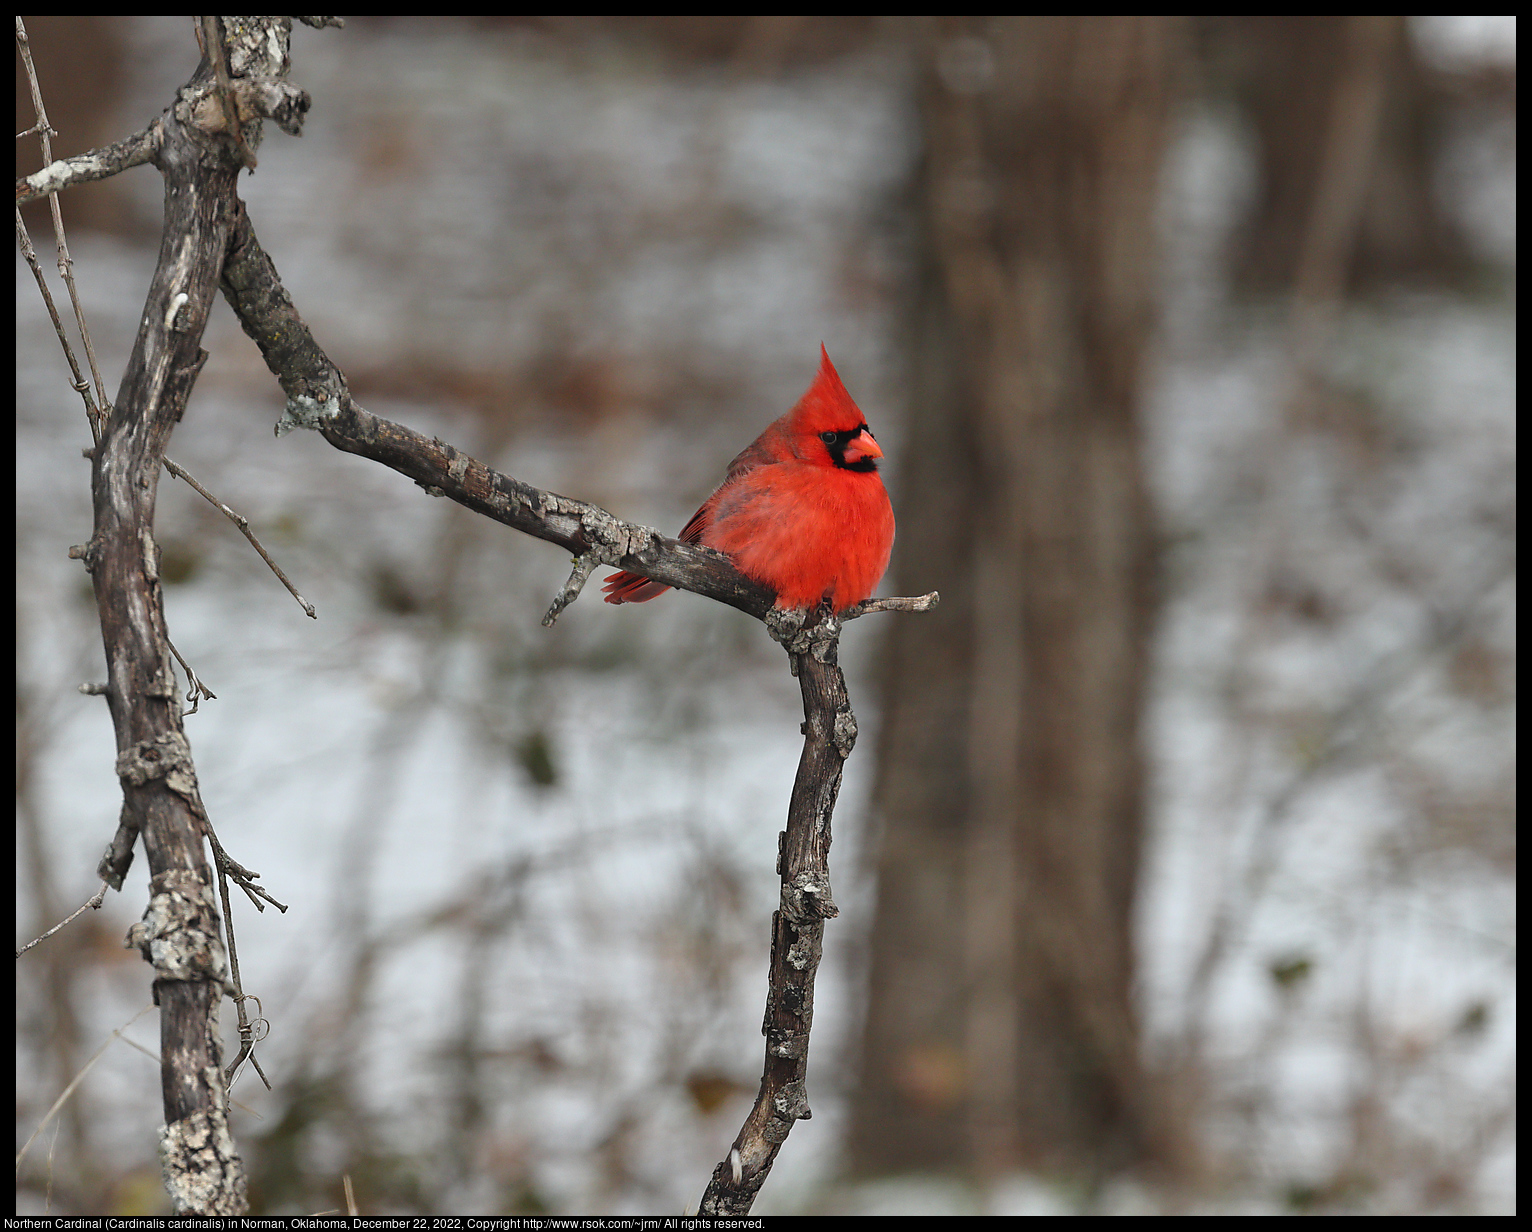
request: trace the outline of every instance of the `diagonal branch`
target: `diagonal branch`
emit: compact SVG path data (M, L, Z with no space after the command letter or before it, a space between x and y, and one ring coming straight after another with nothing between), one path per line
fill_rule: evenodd
M825 920L836 916L828 870L832 815L845 761L858 731L836 655L843 621L876 611L928 611L936 606L938 595L868 600L839 615L776 609L772 592L740 573L723 553L664 537L650 528L622 521L599 507L532 487L461 453L449 444L372 415L352 399L343 376L318 345L292 303L242 207L223 276L222 291L288 397L278 436L299 426L318 431L336 448L381 462L410 477L432 495L445 496L503 524L561 546L575 555L574 569L542 621L549 626L577 596L596 564L610 565L723 602L763 620L786 649L804 698L806 739L780 844L781 908L774 914L770 981L763 1033L767 1036L765 1069L755 1105L726 1159L715 1170L699 1211L712 1215L747 1213L795 1121L810 1117L805 1085L814 991Z
M230 520L242 533L272 571L311 619L317 619L316 609L296 589L286 575L250 529L249 519L237 513L210 492L188 472L168 457L162 459L166 470L189 485ZM189 679L192 673L187 668Z
M498 522L557 545L595 565L609 565L712 598L762 619L773 608L774 594L739 572L723 553L666 537L647 527L623 521L594 504L548 492L498 472L437 438L430 438L368 412L352 398L342 374L316 342L289 297L268 254L262 249L246 212L241 205L222 279L222 291L288 397L278 436L297 427L317 429L332 446L382 463L409 477L432 495L444 496ZM560 595L572 599L579 587L568 586Z
M18 200L16 222L20 246L34 274L73 375L73 387L83 396L94 442L99 443L106 393L73 272L73 262L68 250L59 202L56 195L49 197L49 210L55 235L58 271L68 291L98 397L92 398L89 384L84 381L31 247ZM30 42L20 16L16 20L16 41L26 71L36 122L33 131L38 133L44 164L53 163L51 137L55 133L48 119L30 48Z
M781 904L774 917L764 1073L755 1105L702 1200L706 1214L747 1213L794 1122L810 1116L805 1085L815 983L825 920L837 915L827 869L833 810L857 728L836 654L843 621L875 611L927 611L937 596L870 600L839 615L781 611L772 592L744 575L720 552L668 538L588 503L538 489L362 408L299 317L233 191L239 168L253 163L262 117L296 133L309 97L285 81L287 19L200 19L205 63L172 109L142 133L99 151L49 165L17 184L18 203L153 160L167 180L165 239L137 342L115 407L106 409L94 460L95 534L82 554L95 584L108 660L107 696L116 728L125 806L118 836L103 863L103 876L119 885L136 836L142 836L153 876L151 904L129 938L156 967L156 1000L162 1007L166 1178L178 1213L237 1213L245 1209L243 1170L226 1125L226 1086L251 1052L262 1019L249 1020L228 933L243 1045L226 1075L218 1070L217 1003L229 986L201 838L213 844L227 913L227 875L251 895L276 903L220 847L202 808L170 666L152 525L159 468L187 477L163 456L204 358L200 342L215 285L220 287L288 396L278 435L299 426L317 430L336 448L381 462L435 494L573 553L576 566L543 623L574 601L596 564L609 565L726 603L763 620L786 649L805 702L805 744L779 849Z
M17 950L18 957L60 931L87 909L99 909L103 904L109 884L104 880L96 893L66 918Z

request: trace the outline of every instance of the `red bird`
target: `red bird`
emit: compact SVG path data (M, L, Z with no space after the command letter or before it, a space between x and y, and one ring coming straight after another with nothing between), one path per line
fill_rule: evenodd
M730 463L725 480L682 529L679 538L725 552L741 572L774 591L779 609L814 608L827 597L837 613L869 597L887 569L895 528L891 504L875 465L882 452L822 346L822 363L813 383L795 407L771 425ZM607 603L646 602L670 588L632 573L620 572L607 579L603 587Z

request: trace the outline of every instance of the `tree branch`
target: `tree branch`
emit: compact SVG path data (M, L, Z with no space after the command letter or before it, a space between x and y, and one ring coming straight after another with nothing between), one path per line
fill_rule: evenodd
M151 163L157 155L163 136L161 121L157 120L147 128L127 138L96 150L52 162L38 171L16 180L16 205L21 206L76 185L108 178L132 167Z
M747 1214L795 1121L810 1118L806 1082L815 979L821 956L824 921L839 914L831 892L828 863L832 814L840 786L843 764L855 743L857 728L837 658L840 619L822 612L811 613L799 632L808 636L809 648L789 651L804 700L805 741L792 793L786 830L779 837L780 908L773 915L769 989L762 1031L766 1037L765 1066L757 1098L726 1158L716 1167L699 1206L699 1214L714 1216Z
M118 888L141 834L152 871L150 907L128 938L156 968L155 998L162 1011L162 1072L166 1121L160 1147L176 1213L241 1213L245 1208L243 1167L226 1124L226 1082L219 1066L217 1004L227 990L240 1002L242 1048L228 1075L250 1056L258 1025L247 1020L237 978L230 984L201 838L213 842L221 874L275 903L219 847L200 800L170 661L152 526L159 468L187 477L163 453L206 355L199 348L215 284L220 287L288 396L278 435L299 426L318 430L334 447L384 463L434 494L568 550L577 559L543 622L548 625L576 598L596 565L609 565L724 602L763 620L787 651L804 698L806 737L778 855L782 904L774 916L765 1070L755 1106L703 1199L704 1213L746 1213L794 1122L810 1116L805 1085L815 983L825 920L837 915L827 871L833 809L857 729L836 655L842 622L873 611L929 611L937 596L870 600L840 615L779 611L773 592L745 576L720 552L668 538L586 502L542 491L362 408L298 316L233 189L240 167L253 164L263 116L297 132L309 97L286 82L288 19L202 19L197 29L206 59L170 111L141 133L92 153L50 164L17 184L18 204L152 160L166 178L165 237L138 338L116 405L104 418L94 460L95 535L79 553L93 575L108 661L107 696L116 729L124 805L118 833L102 862L101 875Z
M206 356L199 348L232 220L236 166L208 152L205 138L169 114L157 160L166 181L164 241L134 351L93 460L95 528L87 559L96 594L108 669L107 697L116 734L124 804L119 837L127 830L125 857L131 859L132 833L142 836L151 871L152 899L136 940L156 971L155 998L162 1011L162 1058L167 1182L178 1173L183 1183L170 1185L177 1212L238 1213L245 1209L243 1170L228 1134L218 1059L217 1007L225 985L223 956L196 803L196 783L170 660L152 528L157 482L166 445ZM193 1171L212 1186L190 1184Z
M105 417L93 459L94 536L81 554L92 576L107 662L106 694L115 730L124 801L119 830L102 865L102 877L120 886L136 836L141 836L150 868L151 903L128 938L155 968L154 997L162 1012L161 1073L165 1116L160 1153L167 1188L176 1214L242 1214L247 1208L243 1165L229 1131L218 1022L219 1001L231 986L202 839L213 837L200 798L171 662L153 525L158 480L171 430L181 418L206 354L199 345L222 273L237 212L236 179L249 147L258 144L258 124L231 132L206 60L155 127L158 139L131 147L149 151L165 182L164 228L160 255L117 402ZM288 18L229 18L213 25L232 71L237 125L270 113L286 126L299 122L308 97L279 78L287 69ZM220 853L220 867L245 876Z
M836 915L827 869L832 815L844 764L858 731L837 659L838 639L844 621L877 611L930 611L938 595L867 600L839 615L776 609L774 593L744 575L720 552L668 538L650 528L623 521L595 505L535 488L462 454L452 446L368 413L351 398L346 382L304 324L241 207L222 283L223 293L288 397L278 436L299 426L319 431L334 447L379 461L413 479L432 495L445 496L494 520L565 548L576 557L570 578L555 597L542 623L549 626L578 595L596 564L610 565L726 603L762 620L786 650L804 696L806 739L780 844L781 908L774 914L770 984L763 1030L767 1037L765 1069L756 1103L727 1158L716 1168L699 1210L707 1214L747 1213L793 1123L810 1115L805 1086L815 977L820 959L824 921Z
M104 903L105 895L109 885L104 880L102 885L94 895L63 920L16 951L18 957L58 932L88 909L99 909Z
M782 903L774 915L765 1068L756 1103L702 1201L705 1214L747 1213L793 1123L810 1115L805 1086L815 983L825 920L836 915L828 871L832 813L857 730L836 656L842 622L873 611L929 611L937 596L870 600L840 615L780 611L773 592L745 576L720 552L668 538L586 502L542 491L363 409L297 314L233 189L240 166L254 166L262 116L296 132L309 97L286 82L288 19L202 19L197 29L206 60L171 110L144 131L98 151L49 164L16 184L18 204L151 161L166 177L165 237L138 338L117 402L103 421L93 463L96 533L80 554L92 574L101 618L124 804L118 833L102 862L102 876L119 888L140 833L151 865L151 902L128 938L156 968L155 998L162 1011L162 1071L166 1121L160 1145L176 1213L241 1213L245 1208L243 1167L226 1124L226 1079L219 1067L217 1004L227 990L239 998L242 1046L228 1077L250 1056L258 1024L246 1019L241 989L230 983L201 838L213 842L221 873L269 899L218 846L200 800L171 667L152 526L159 468L187 477L163 456L206 355L199 349L214 286L219 286L288 396L278 435L299 426L318 430L333 447L384 463L426 489L574 554L574 569L543 620L548 625L576 598L596 565L609 565L718 600L761 619L787 650L804 699L806 739L778 852Z
M56 195L49 198L49 204L57 248L57 267L68 291L100 404L91 395L91 387L83 378L31 245L19 204L15 207L18 240L24 256L33 272L73 376L72 385L83 397L94 442L99 443L106 394L90 333L87 328L64 232L61 210ZM23 21L16 17L16 39L26 72L36 120L33 131L37 132L45 166L53 163L51 140L54 130L49 122Z
M447 497L480 514L588 559L585 575L596 565L609 565L712 598L762 619L773 608L773 592L740 573L725 554L669 538L648 527L623 521L594 504L548 492L498 472L441 441L369 413L351 397L343 375L322 350L299 315L241 205L222 282L223 293L288 397L278 436L301 426L319 431L332 446L382 463L409 477L432 495ZM579 591L571 578L550 615L555 617Z
M921 596L871 598L840 613L842 622L875 612L891 611L914 612L925 612L933 610L938 606L940 597L938 592L933 591Z

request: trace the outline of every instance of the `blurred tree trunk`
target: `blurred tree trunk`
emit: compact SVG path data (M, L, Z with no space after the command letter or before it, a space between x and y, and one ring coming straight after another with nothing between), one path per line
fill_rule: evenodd
M893 622L885 676L877 806L884 822L868 1016L851 1135L852 1167L862 1174L933 1168L988 1174L1019 1167L1091 1174L1172 1156L1169 1119L1141 1061L1133 1003L1132 917L1146 793L1139 730L1153 617L1153 525L1142 468L1138 400L1154 295L1156 190L1182 31L1168 18L1023 18L941 19L922 40L921 107L926 146L918 187L922 250L911 352L911 424L902 483L898 573L905 588L940 589L943 606L931 617Z
M1200 19L1198 30L1213 91L1229 94L1252 125L1260 173L1253 208L1233 239L1232 264L1236 285L1255 293L1285 293L1314 280L1316 261L1334 274L1330 296L1400 283L1460 283L1472 270L1466 239L1440 204L1432 182L1444 143L1454 134L1453 117L1472 84L1424 65L1402 15L1244 15ZM1331 255L1325 248L1330 231L1351 236L1346 251Z

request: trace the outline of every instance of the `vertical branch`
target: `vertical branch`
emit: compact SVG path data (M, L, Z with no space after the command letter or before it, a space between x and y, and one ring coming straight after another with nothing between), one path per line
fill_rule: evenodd
M226 977L209 870L204 855L194 772L172 668L152 529L158 477L166 445L206 356L199 344L216 290L233 216L235 166L208 154L201 139L169 115L158 162L166 182L164 239L139 333L115 406L105 422L93 466L94 533L88 553L109 673L106 697L114 724L124 802L118 834L141 835L151 874L151 901L145 917L129 936L155 967L154 997L161 1009L162 1080L165 1126L161 1139L166 1175L177 1212L240 1213L245 1209L243 1169L226 1126L216 1013Z
M140 835L151 872L150 906L128 936L155 968L154 996L161 1010L162 1088L165 1122L159 1145L166 1186L177 1214L241 1214L247 1209L244 1169L228 1128L217 1014L229 978L203 845L204 816L171 661L153 531L157 481L170 435L183 413L206 354L199 345L219 283L237 211L235 184L243 156L222 131L228 125L220 109L210 107L207 61L161 121L163 135L153 160L165 179L164 229L160 255L123 382L93 455L94 534L83 556L92 575L107 662L107 698L114 726L123 799L121 821L101 874L119 886ZM285 72L288 19L240 19L229 38L242 46L241 67L250 74Z
M840 619L829 615L788 647L804 700L805 740L791 798L787 828L779 837L780 908L774 913L768 998L762 1030L767 1039L764 1071L757 1098L726 1159L716 1167L699 1207L699 1214L717 1216L747 1214L794 1122L811 1117L805 1081L813 1008L814 984L821 956L824 921L838 914L831 892L828 863L832 815L840 785L844 761L854 745L857 731L837 653Z

